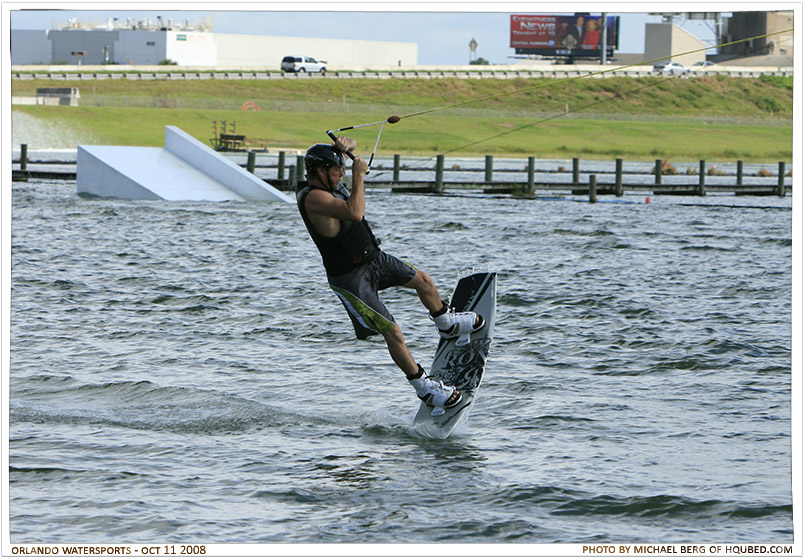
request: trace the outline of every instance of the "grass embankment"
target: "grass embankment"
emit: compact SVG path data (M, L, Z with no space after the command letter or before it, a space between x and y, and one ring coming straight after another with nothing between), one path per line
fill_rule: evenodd
M733 125L639 121L657 115L696 117L779 119L792 118L792 78L751 79L707 76L688 79L637 78L513 80L407 79L282 80L38 81L14 81L12 95L34 95L37 87L80 87L81 107L15 106L15 110L83 132L100 144L162 146L165 125L176 125L206 143L213 134L212 120L237 121L237 133L246 135L250 145L302 149L315 142L327 141L324 130L381 120L391 114L368 112L369 103L390 107L404 118L397 124L385 126L378 153L478 155L605 158L621 157L632 160L649 160L654 158L761 161L789 160L792 156L792 128L787 126ZM87 106L91 103L118 104L123 99L164 99L163 105L211 106L225 99L233 109L159 108L135 108L119 106ZM524 116L514 110L556 114L568 109L576 116L586 112L633 115L637 121L615 121ZM313 109L326 104L328 112L262 110L258 112L239 110L246 100L271 108L278 101L302 101ZM423 108L433 108L471 101L460 116L437 112L405 118ZM379 127L351 131L364 151L372 149ZM480 108L509 111L505 116L484 116Z

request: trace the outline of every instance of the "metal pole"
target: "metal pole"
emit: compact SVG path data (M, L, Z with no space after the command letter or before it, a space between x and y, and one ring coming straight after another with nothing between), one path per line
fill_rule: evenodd
M601 56L601 65L606 65L607 63L607 14L604 12L601 17L601 21L602 29L600 36Z

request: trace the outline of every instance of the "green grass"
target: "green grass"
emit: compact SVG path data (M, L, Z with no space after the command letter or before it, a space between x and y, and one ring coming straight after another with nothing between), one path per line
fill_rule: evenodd
M14 106L14 110L84 133L96 142L113 145L163 146L164 126L174 124L207 144L213 133L213 120L235 121L251 146L305 150L312 143L329 141L324 132L329 129L381 120L386 114L337 111L338 103L375 103L395 107L403 116L424 107L432 108L506 93L510 94L465 105L469 108L562 112L566 106L572 111L640 115L643 121L621 121L559 118L541 122L539 118L485 117L469 110L464 116L448 116L445 111L401 119L399 123L385 126L377 153L433 156L444 152L459 155L535 156L539 158L582 158L645 160L664 158L672 160L741 160L762 162L792 159L792 127L717 125L701 123L686 124L644 121L653 114L714 117L792 118L792 79L775 77L768 79L705 77L692 79L624 78L570 80L462 80L458 79L402 80L351 79L339 80L173 80L150 81L104 80L74 82L12 81L13 95L32 95L37 87L80 87L83 107ZM244 111L87 106L92 95L106 97L155 97L169 99L229 99L234 110L247 100L295 100L313 104L333 103L329 112ZM358 152L368 153L373 148L379 126L349 131L359 142Z
M690 79L650 77L636 78L627 77L550 79L304 79L246 80L150 80L12 81L12 95L34 95L38 87L79 87L82 95L134 96L230 99L238 106L248 100L289 100L319 102L379 103L387 105L439 107L473 100L469 107L543 111L563 110L567 104L572 111L593 102L606 101L604 112L638 114L721 115L792 118L792 78L769 76L757 79L720 76L702 76Z
M447 152L457 155L535 156L539 158L566 158L576 156L594 159L624 158L631 160L651 160L656 158L763 161L791 160L792 156L792 129L784 127L728 126L557 119L516 130L531 123L526 119L477 118L430 116L403 120L396 125L385 125L377 154L401 154L432 155ZM375 121L378 115L364 114L334 115L323 113L208 111L173 109L139 109L88 107L56 107L30 106L14 109L83 133L98 143L113 145L162 146L164 141L164 126L177 126L205 143L213 136L212 120L225 119L237 122L237 132L245 135L251 146L305 150L312 143L329 142L324 131L335 126ZM373 148L379 126L349 131L358 141L358 151L369 152Z

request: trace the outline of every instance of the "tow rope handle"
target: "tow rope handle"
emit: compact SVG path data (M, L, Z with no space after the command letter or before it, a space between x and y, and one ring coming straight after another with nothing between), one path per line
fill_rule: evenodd
M326 131L327 135L334 141L336 142L337 138L333 132L334 131ZM354 155L350 152L352 151L346 151L345 153L353 162L354 160ZM368 168L365 174L367 175L371 172ZM369 165L370 167L370 162Z

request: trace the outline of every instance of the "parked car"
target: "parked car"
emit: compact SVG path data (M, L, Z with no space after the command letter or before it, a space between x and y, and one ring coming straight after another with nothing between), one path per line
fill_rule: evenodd
M662 74L677 75L683 75L690 71L680 63L671 61L660 64L654 66L654 71Z
M314 58L309 56L285 56L281 63L281 69L286 72L315 72L326 73L326 61L318 61Z
M690 70L695 72L700 71L714 70L717 65L710 61L698 61L700 62L695 62L692 66Z

